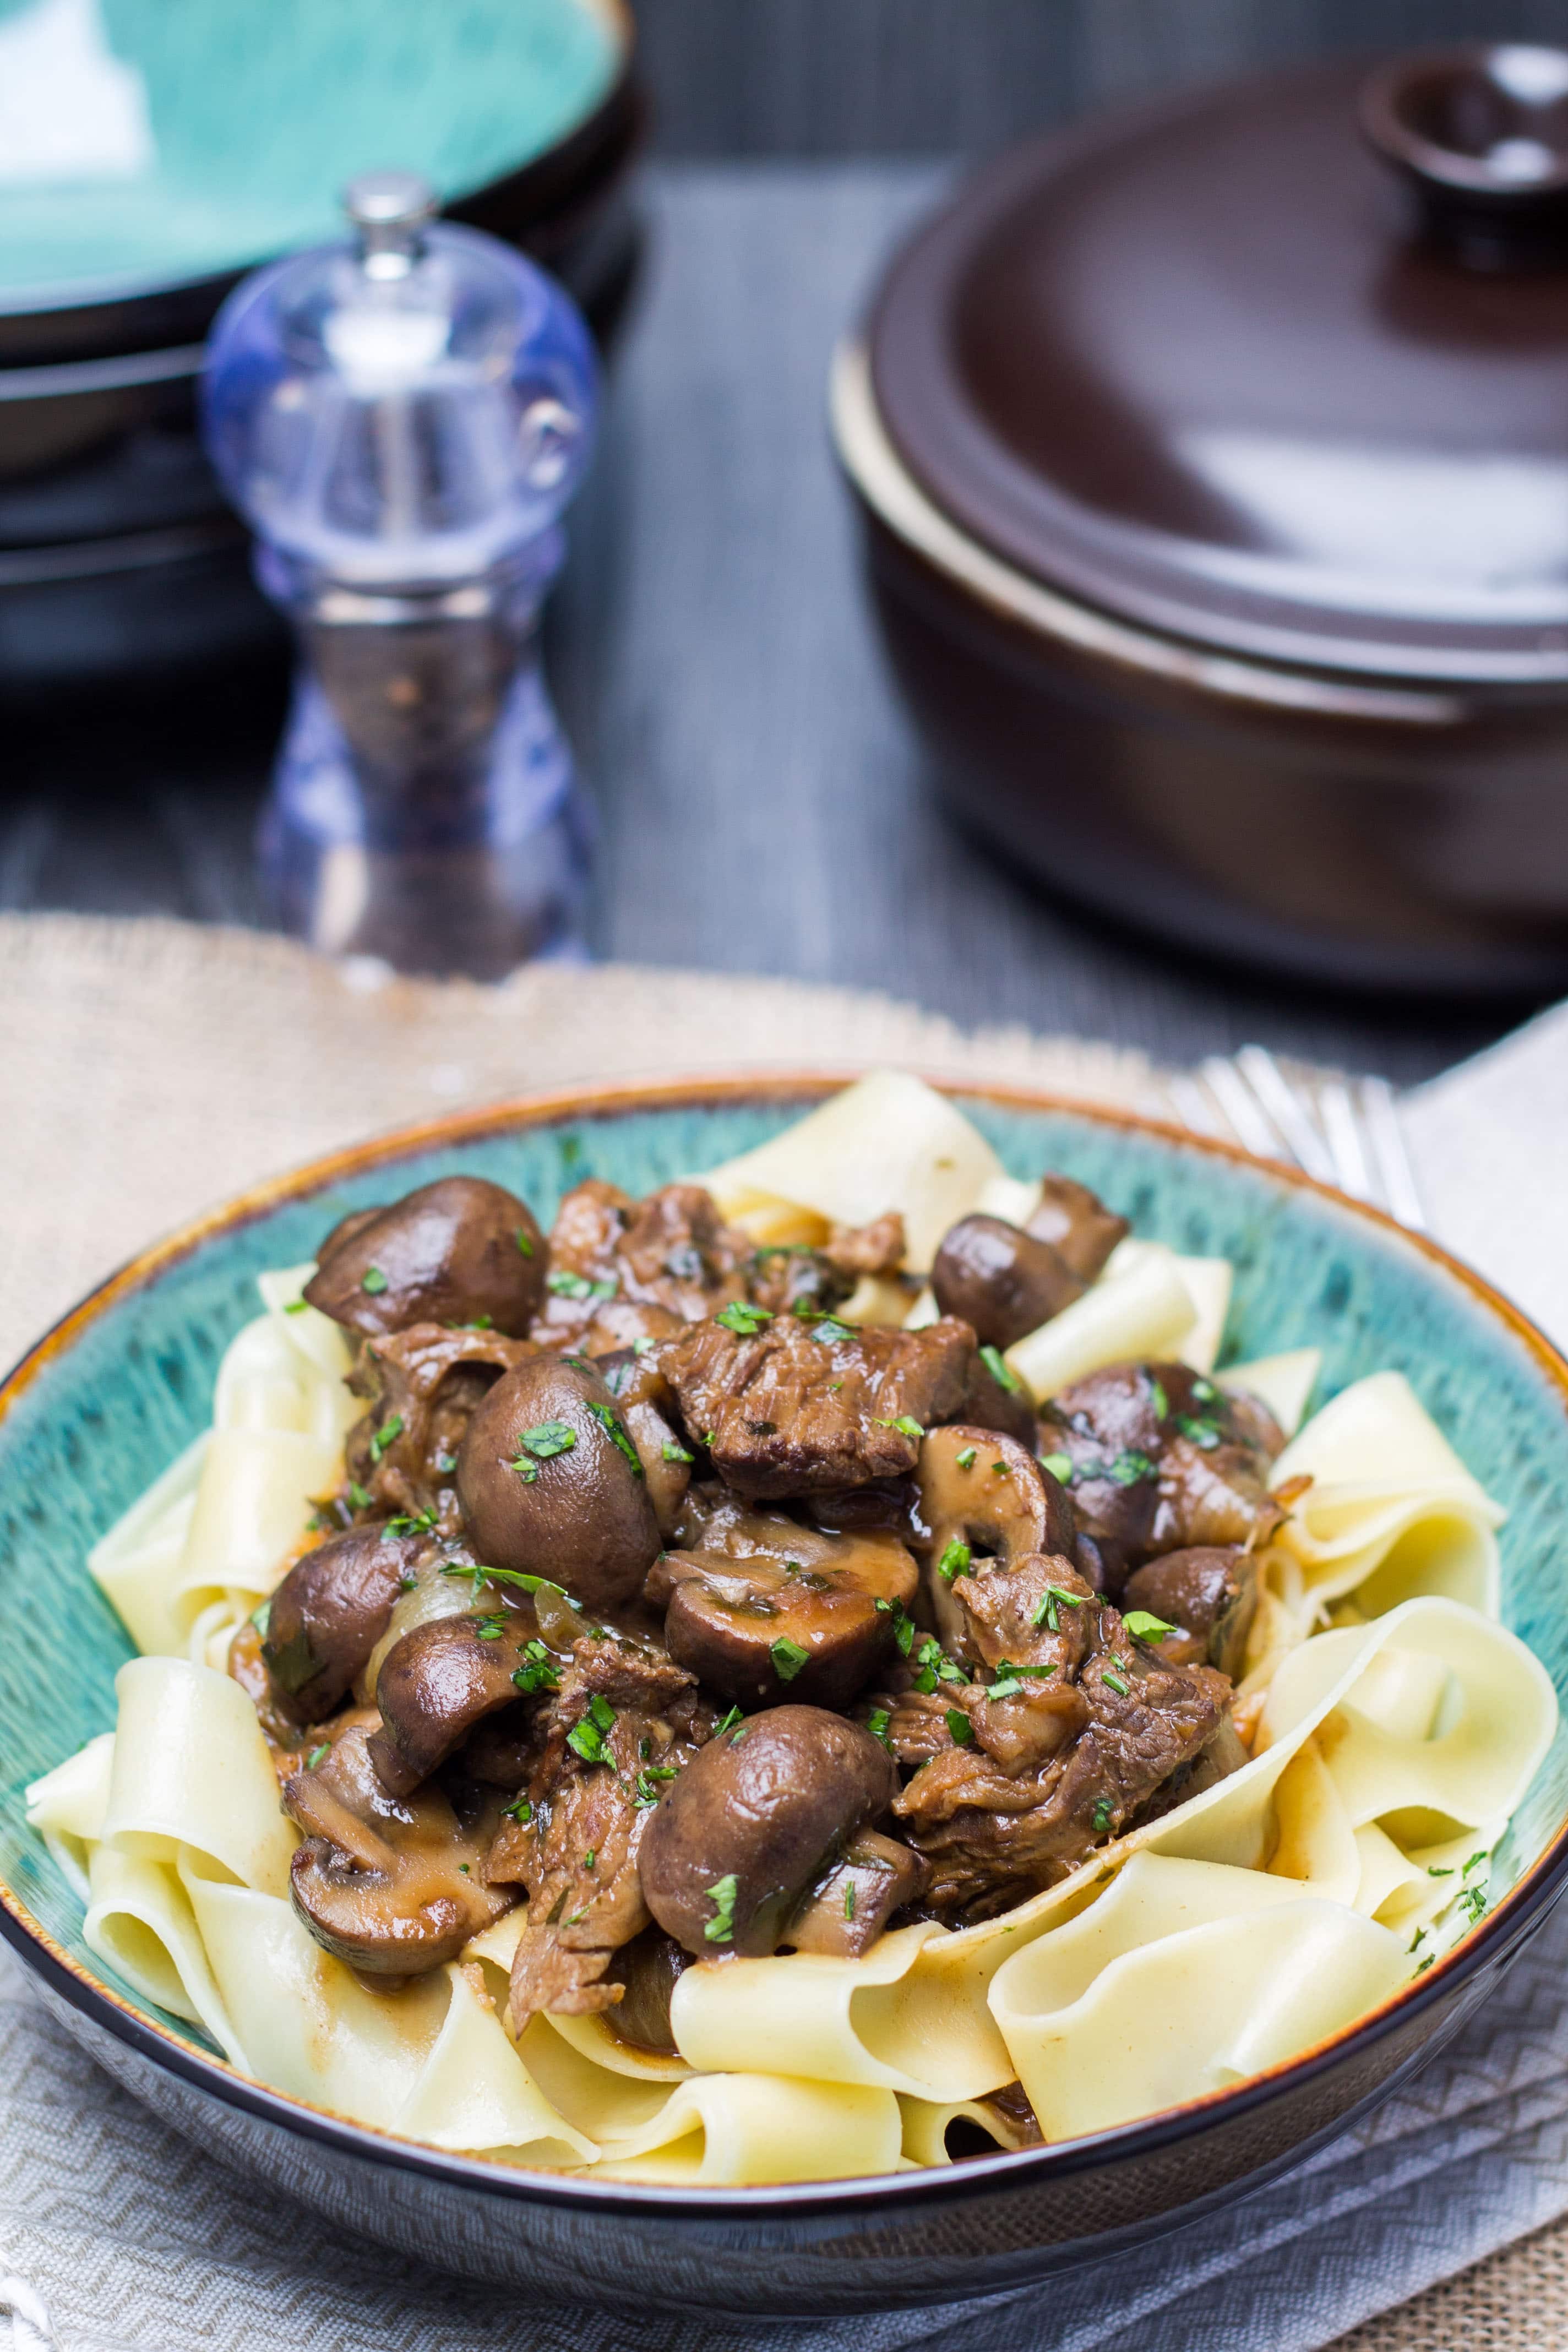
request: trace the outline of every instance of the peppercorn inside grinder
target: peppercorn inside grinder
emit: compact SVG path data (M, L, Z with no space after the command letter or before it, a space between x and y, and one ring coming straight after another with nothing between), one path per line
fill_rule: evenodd
M576 953L591 832L569 751L545 688L538 642L539 609L564 551L559 522L587 463L597 397L597 370L585 325L567 296L531 263L486 235L433 219L434 194L416 174L384 172L357 178L344 194L353 240L301 253L254 274L232 294L215 322L202 388L203 436L225 488L256 530L259 584L292 620L300 654L293 699L259 833L263 881L280 927L331 952L376 958L401 971L500 977L527 957Z

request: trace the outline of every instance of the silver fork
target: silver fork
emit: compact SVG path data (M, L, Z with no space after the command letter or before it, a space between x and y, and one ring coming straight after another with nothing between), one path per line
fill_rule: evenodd
M1249 1150L1291 1166L1381 1208L1415 1231L1428 1227L1404 1138L1396 1098L1389 1082L1379 1077L1349 1078L1334 1072L1286 1068L1266 1047L1249 1044L1229 1059L1211 1055L1194 1074L1181 1074L1169 1082L1170 1094L1185 1123L1196 1131L1238 1140Z

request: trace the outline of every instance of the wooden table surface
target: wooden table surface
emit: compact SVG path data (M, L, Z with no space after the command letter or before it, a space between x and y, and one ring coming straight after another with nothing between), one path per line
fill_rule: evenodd
M618 356L596 476L574 520L573 559L551 614L548 649L559 701L600 809L603 834L589 942L596 954L665 964L793 974L887 990L970 1023L1014 1022L1110 1037L1181 1061L1250 1040L1413 1081L1471 1052L1510 1024L1514 1011L1323 997L1193 964L1041 898L954 830L926 797L918 750L883 674L860 592L847 501L829 457L825 421L826 367L889 243L942 184L938 167L881 162L659 164L647 180L650 255L637 307ZM0 766L0 906L171 912L210 920L258 920L249 845L280 707L278 677L265 673L123 708L79 697L68 708L6 722L10 754Z

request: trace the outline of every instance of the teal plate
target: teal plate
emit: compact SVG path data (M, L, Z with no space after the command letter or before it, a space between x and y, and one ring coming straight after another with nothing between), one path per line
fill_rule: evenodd
M353 173L393 163L422 173L450 203L519 170L572 134L606 97L626 58L628 24L616 0L0 0L0 310L56 309L224 274L339 230L338 191Z
M114 2043L131 2043L210 2094L449 2182L467 2177L504 2196L710 2210L726 2205L845 2211L864 2197L953 2197L1005 2168L1082 2168L1085 2149L1146 2147L1260 2100L1299 2095L1322 2066L1359 2049L1363 2079L1388 2088L1395 2061L1366 2070L1373 2043L1414 2053L1446 2014L1457 2018L1545 1912L1568 1870L1568 1365L1513 1308L1437 1248L1305 1179L1152 1124L1014 1091L958 1097L1016 1176L1057 1168L1091 1185L1148 1236L1193 1254L1229 1257L1237 1274L1225 1355L1232 1360L1312 1343L1325 1351L1319 1401L1381 1368L1402 1370L1462 1458L1510 1514L1501 1535L1504 1617L1549 1668L1565 1719L1495 1862L1495 1909L1465 1944L1367 2022L1257 2084L1087 2141L876 2183L691 2193L563 2181L415 2149L249 2086L86 1950L79 1898L24 1822L25 1786L114 1722L113 1676L132 1648L85 1568L88 1549L209 1421L215 1372L226 1342L258 1309L256 1274L306 1259L341 1215L457 1169L493 1177L525 1196L546 1224L563 1191L590 1172L639 1192L762 1142L839 1080L817 1076L599 1089L456 1118L353 1150L248 1194L132 1262L40 1343L0 1391L0 1928L75 2017L100 2056L121 2072ZM973 2291L975 2266L960 2263L950 2283L918 2271L925 2295ZM1324 2125L1310 2097L1291 2128L1297 2154ZM1248 2165L1279 2159L1254 2130ZM847 2308L823 2291L803 2308ZM356 2189L355 2226L374 2229ZM330 2205L326 2189L285 2183Z

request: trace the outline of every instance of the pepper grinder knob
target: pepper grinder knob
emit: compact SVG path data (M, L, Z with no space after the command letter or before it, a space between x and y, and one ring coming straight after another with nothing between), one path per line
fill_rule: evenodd
M255 530L257 577L293 623L300 652L293 704L261 830L262 878L279 924L327 950L378 959L398 970L500 976L531 955L576 953L590 835L587 815L542 676L537 630L541 603L564 551L559 521L587 465L597 398L597 370L585 325L566 295L536 268L498 240L436 218L436 193L416 173L362 173L343 194L352 236L260 270L233 293L216 321L202 386L204 437L220 479Z
M1399 55L1374 69L1361 87L1359 108L1362 131L1374 151L1398 173L1415 197L1420 226L1427 245L1467 268L1481 271L1562 267L1568 262L1568 50L1522 43L1474 44Z

